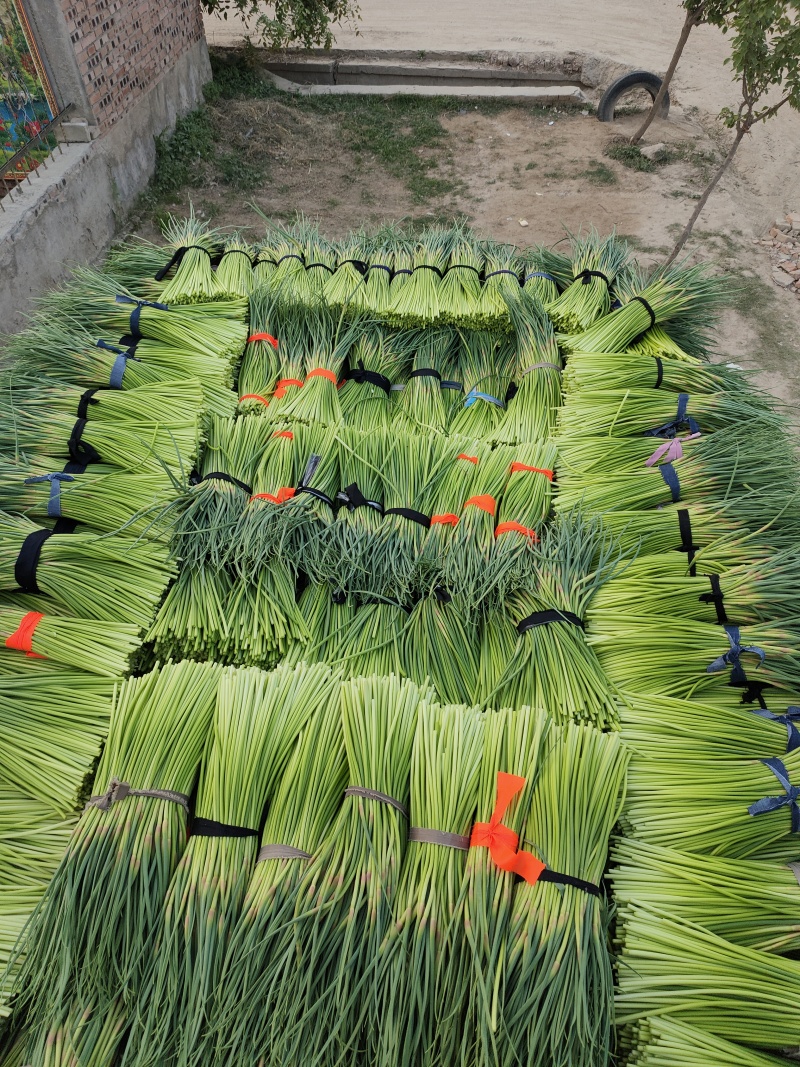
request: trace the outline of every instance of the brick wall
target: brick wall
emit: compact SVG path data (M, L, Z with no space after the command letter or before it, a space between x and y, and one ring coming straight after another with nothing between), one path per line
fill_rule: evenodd
M199 0L60 0L92 110L102 131L107 129L123 116L148 89L155 85L183 52L204 36Z

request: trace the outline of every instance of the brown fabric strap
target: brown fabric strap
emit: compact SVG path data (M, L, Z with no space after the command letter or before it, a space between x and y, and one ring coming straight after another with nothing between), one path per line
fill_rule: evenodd
M262 846L257 857L257 863L273 859L311 859L312 855L298 848L283 844L271 843Z
M470 845L470 835L460 835L428 828L416 827L410 827L408 837L408 842L428 843L456 849L468 852Z
M189 808L189 796L170 790L150 789L133 789L128 783L112 777L107 790L104 794L90 797L84 810L94 807L102 811L109 811L114 804L121 801L130 796L148 797L165 800L181 805L188 814Z
M787 865L794 875L800 885L800 862L792 862Z
M345 791L344 796L358 796L379 801L387 804L393 807L405 817L408 818L408 813L406 809L400 802L388 795L376 790L363 787L353 786L349 786Z

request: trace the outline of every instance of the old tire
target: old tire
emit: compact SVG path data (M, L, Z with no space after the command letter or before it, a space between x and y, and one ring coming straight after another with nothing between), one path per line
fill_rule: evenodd
M598 104L597 113L598 120L602 122L613 122L616 104L622 96L633 89L644 89L654 101L663 80L656 75L646 71L635 71L618 79L607 88ZM664 118L668 117L670 102L668 91L664 97L659 117Z

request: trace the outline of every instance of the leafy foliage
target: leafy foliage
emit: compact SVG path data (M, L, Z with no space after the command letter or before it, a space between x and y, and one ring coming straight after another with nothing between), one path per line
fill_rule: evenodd
M203 8L209 13L217 14L227 19L230 11L243 16L246 22L254 24L262 45L269 48L280 49L298 43L307 48L318 46L328 49L334 42L333 27L346 23L355 24L360 17L358 5L354 0L277 0L270 5L271 13L266 12L259 0L202 0Z

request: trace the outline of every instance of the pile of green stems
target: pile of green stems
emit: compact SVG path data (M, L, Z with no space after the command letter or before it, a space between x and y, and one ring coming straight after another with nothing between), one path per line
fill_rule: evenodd
M438 327L419 331L418 340L410 373L427 370L435 371L440 377L424 374L409 377L398 397L395 407L395 428L414 434L443 433L447 420L446 404L440 382L444 371L451 361L458 343L458 332L449 327Z
M159 295L159 302L170 304L203 304L207 302L234 298L239 294L228 289L221 283L212 267L210 255L203 248L188 247L172 278L166 281Z
M586 329L596 320L609 313L611 305L610 287L629 256L628 246L613 234L602 239L593 229L585 238L572 237L572 259L573 281L546 309L554 324L565 333L575 333ZM580 276L581 272L588 270L599 271L607 280L594 276Z
M287 846L302 853L292 858L266 858L256 863L235 927L231 931L219 979L213 991L206 1045L208 1062L239 1067L255 1067L272 1046L274 1020L264 1007L274 993L268 982L267 964L273 959L272 945L281 938L297 904L297 894L307 867L322 846L340 808L348 777L339 698L322 703L300 736L269 810L261 837L262 845Z
M741 1045L737 1045L671 1017L666 1016L643 1019L633 1027L632 1046L628 1061L634 1067L787 1067L788 1061Z
M442 702L469 704L475 699L480 667L480 628L483 620L479 613L469 611L459 593L451 595L440 589L435 589L420 598L411 610L403 631L402 661L405 674L420 685L431 683Z
M387 312L387 322L397 326L431 326L439 321L441 314L439 295L441 284L441 273L447 265L449 250L447 236L442 239L433 233L430 240L423 239L414 251L412 271L402 286L396 287L393 280L391 289L392 299Z
M763 798L785 796L784 789L770 768L757 758L717 760L694 758L691 744L687 744L685 757L652 760L637 758L632 761L629 770L627 802L623 817L623 826L627 835L648 844L673 847L681 851L743 859L747 858L790 862L796 858L796 843L791 832L791 814L789 804L759 815L749 815L748 807ZM792 783L800 780L800 750L780 756Z
M546 440L551 437L555 426L557 411L561 401L561 372L557 366L538 367L531 365L531 369L522 369L516 393L507 403L504 415L492 432L490 438L493 443L512 445L520 443Z
M448 1025L439 1027L437 1042L438 1062L484 1065L496 1065L498 1033L503 1025L502 992L495 978L509 948L507 937L512 913L516 876L496 866L487 847L470 847L460 887L454 893L457 906L453 913L453 947L441 969L435 993L439 1019L446 1020ZM477 822L488 822L496 803L498 771L520 776L527 780L523 790L514 797L501 822L517 835L522 831L531 796L549 743L550 718L524 706L486 713L477 798Z
M800 1010L795 999L784 992L796 987L800 977L800 961L734 945L689 922L678 923L653 910L633 907L623 927L626 963L618 973L617 1022L624 1027L646 1018L666 1016L733 1042L769 1049L796 1047L800 1033Z
M335 824L301 877L291 921L276 931L263 974L264 988L270 995L261 999L258 1010L271 1022L271 1039L261 1054L268 1058L300 1059L311 1066L338 1060L352 1062L364 1048L368 1035L363 1029L366 982L390 921L407 835L406 818L390 804L357 795L345 796ZM420 705L427 696L415 684L391 677L370 676L342 684L342 716L351 785L380 791L408 808L411 751Z
M446 474L439 482L429 501L431 518L437 517L445 520L432 522L422 542L417 560L417 572L413 580L416 585L426 589L444 582L444 572L448 556L451 551L455 535L454 517L457 524L465 502L474 494L473 486L480 481L479 470L489 456L489 450L475 439L459 436L452 436L447 439L450 445Z
M167 1062L194 1063L206 1040L211 997L219 982L227 941L235 925L255 862L262 811L272 798L283 775L297 736L316 711L338 696L338 685L325 666L281 668L269 673L255 669L226 669L220 677L215 710L198 781L195 817L255 831L249 838L207 835L195 827L174 874L165 899L152 969L147 979L128 1041L126 1062L141 1067Z
M56 664L113 679L127 673L133 656L140 646L140 628L131 624L81 619L60 615L46 615L38 621L31 639L31 653ZM15 649L6 650L5 641L17 631L27 613L15 607L8 607L0 601L0 656L27 654Z
M295 665L300 662L322 662L331 663L336 657L336 649L348 631L358 608L355 596L346 594L339 586L322 583L310 583L302 592L298 600L298 610L308 637L304 640L296 640L290 645L282 662Z
M154 542L136 541L90 533L77 533L51 536L42 546L35 578L40 590L63 605L78 617L128 623L143 628L149 625L174 570L166 558L167 548ZM0 513L0 590L18 590L14 570L25 537L41 527L22 518Z
M402 867L390 924L374 966L374 976L365 984L364 997L370 1004L368 1062L379 1067L416 1067L436 1063L441 1031L458 1025L457 1020L440 1019L436 993L438 976L447 970L451 956L463 954L465 930L451 919L459 907L468 851L429 842L409 842ZM412 750L410 826L469 837L474 818L483 745L483 715L476 709L458 705L422 707Z
M711 394L722 391L731 392L744 392L749 390L749 383L744 372L701 361L660 357L660 369L653 356L633 352L585 353L581 351L571 351L563 378L564 387L569 394L584 390L591 392L600 389L634 389L638 391L657 388L669 395L682 392ZM657 387L659 372L661 376L661 384Z
M162 904L173 871L185 845L186 813L180 804L150 797L128 796L104 810L92 805L84 813L43 900L18 948L23 957L15 988L30 1031L30 1062L37 1062L35 1048L47 1042L48 1031L66 1015L78 1019L89 1006L103 1015L119 996L135 1011L150 964ZM103 790L114 777L139 789L166 789L190 795L210 725L219 673L215 665L183 662L159 667L150 674L122 683L112 712L109 734L95 780Z
M215 272L216 279L226 293L239 295L246 297L250 295L255 283L251 255L253 249L240 237L235 236L226 242L220 261Z
M745 860L687 853L630 839L620 839L612 851L613 866L610 876L618 909L618 921L625 923L631 908L640 905L657 909L675 919L701 926L729 942L765 952L794 955L800 947L800 920L796 916L800 893L797 875L792 869L776 860Z
M47 807L55 816L67 817L85 796L85 786L93 771L108 730L114 687L113 682L77 669L68 671L43 663L35 673L0 676L0 779Z
M498 1025L499 1063L508 1065L531 1062L558 1067L570 1067L577 1063L602 1067L609 1063L613 1045L613 976L608 948L610 916L606 899L571 885L520 882L516 887L507 935L507 953L497 968L497 984L503 996L502 1025ZM547 753L533 793L521 844L552 870L599 886L605 868L609 839L623 802L628 756L617 733L602 733L590 727L570 723L550 734Z

